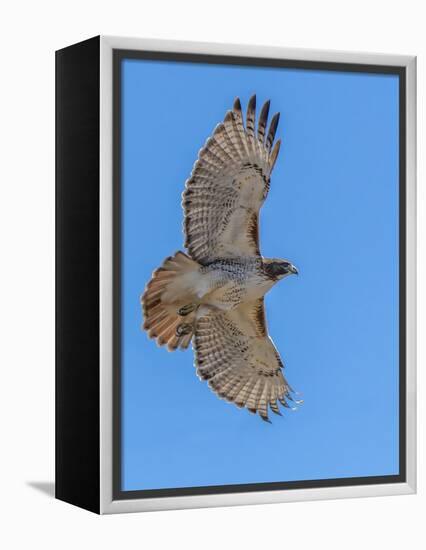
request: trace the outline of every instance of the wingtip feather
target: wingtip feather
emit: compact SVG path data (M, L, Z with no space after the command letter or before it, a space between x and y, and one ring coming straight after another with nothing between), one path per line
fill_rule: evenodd
M274 140L280 117L280 113L275 113L271 120L271 121L267 138L267 147L270 149Z
M262 107L259 118L258 127L258 138L263 144L264 140L265 133L270 106L270 100L267 100Z
M272 152L270 156L269 165L269 170L271 173L273 169L277 160L281 145L281 139L278 139L273 148Z
M256 94L253 94L250 98L248 104L248 111L254 111L256 107Z

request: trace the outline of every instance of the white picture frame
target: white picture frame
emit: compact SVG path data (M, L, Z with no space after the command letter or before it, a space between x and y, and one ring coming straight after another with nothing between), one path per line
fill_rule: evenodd
M169 41L105 36L99 36L98 40L99 56L99 294L99 364L90 366L99 373L99 456L99 481L94 490L99 499L99 505L85 506L85 498L80 502L65 488L57 497L103 514L281 502L358 497L410 494L416 492L416 58L411 56L302 49L292 49L258 46ZM405 379L401 382L405 391L404 406L404 448L405 472L400 482L384 483L347 484L330 486L323 482L318 486L267 490L236 491L200 494L182 494L136 498L117 498L114 482L114 471L118 450L114 447L116 423L113 419L116 378L114 372L114 294L117 281L114 260L114 205L115 201L114 180L117 168L114 164L117 83L114 68L117 52L155 52L161 55L174 54L197 55L309 63L316 63L319 67L331 64L398 68L404 92L403 132L405 147L401 176L404 180L405 194L404 227L405 273L405 330L402 337L405 341ZM66 471L72 467L60 460L59 476L72 478L72 474ZM69 421L60 423L57 429L63 431L69 429ZM60 358L57 375L61 381L63 365ZM66 450L65 446L60 453L62 457Z

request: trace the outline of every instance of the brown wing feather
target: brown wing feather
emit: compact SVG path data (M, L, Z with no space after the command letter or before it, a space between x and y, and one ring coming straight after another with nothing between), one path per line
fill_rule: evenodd
M283 375L283 364L276 349L267 332L263 299L244 304L233 310L225 312L206 308L197 321L194 339L195 360L198 376L203 380L207 380L210 387L218 396L260 415L264 420L268 420L268 408L280 415L277 400L285 406L292 390Z
M192 258L202 264L219 257L252 256L260 256L259 244L258 221L259 211L268 193L271 173L279 151L279 145L272 149L278 122L278 115L274 116L266 134L269 108L268 101L261 110L257 132L255 128L255 112L256 100L254 95L248 103L246 129L244 125L240 101L236 100L232 111L228 111L223 122L219 124L200 152L190 177L186 182L183 197L185 244Z

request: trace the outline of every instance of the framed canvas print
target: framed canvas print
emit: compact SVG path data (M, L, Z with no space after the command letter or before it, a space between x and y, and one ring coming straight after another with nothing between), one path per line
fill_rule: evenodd
M102 37L96 37L56 52L57 210L56 497L98 513L107 513L409 493L415 491L415 64L414 57Z

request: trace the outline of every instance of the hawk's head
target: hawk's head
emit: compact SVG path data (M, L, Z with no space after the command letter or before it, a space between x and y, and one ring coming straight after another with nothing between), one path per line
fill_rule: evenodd
M271 259L263 259L263 269L266 275L270 278L274 280L279 280L289 275L294 274L298 274L298 270L292 263L287 260L273 258Z

